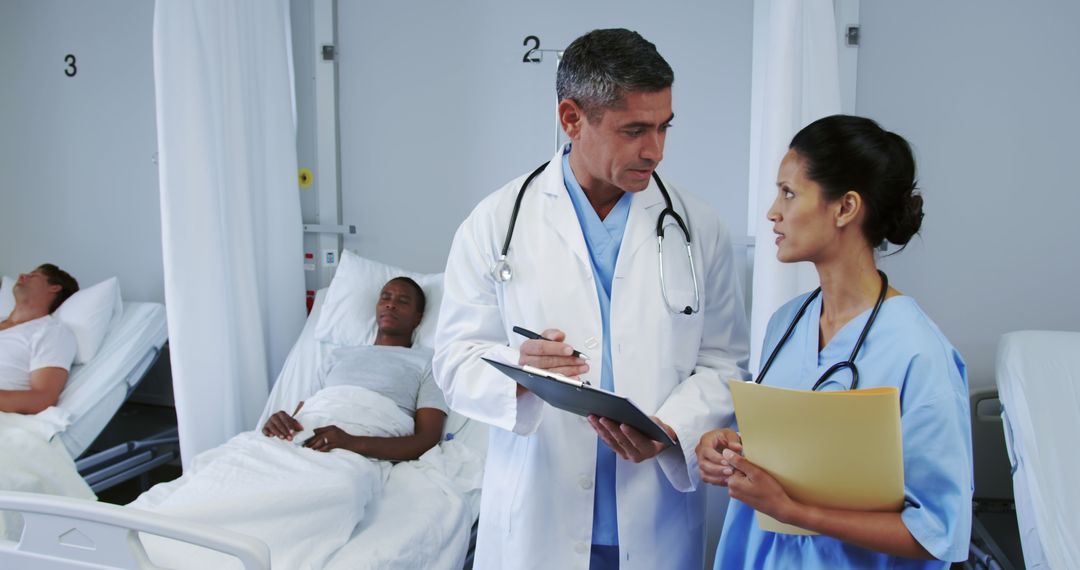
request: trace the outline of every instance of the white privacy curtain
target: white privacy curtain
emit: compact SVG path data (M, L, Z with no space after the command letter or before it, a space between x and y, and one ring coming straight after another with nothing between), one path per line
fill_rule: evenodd
M165 286L173 379L181 448L185 466L200 452L215 446L239 432L255 427L272 381L303 325L304 311L300 199L296 183L297 159L296 155L288 0L157 0L154 21L154 59Z
M836 25L832 0L756 0L754 7L754 39L753 52L748 227L755 238L751 322L751 371L758 370L765 330L772 313L790 299L817 286L817 274L810 263L782 264L776 260L775 236L766 214L776 195L775 183L778 167L791 139L802 127L819 118L841 112L841 107Z

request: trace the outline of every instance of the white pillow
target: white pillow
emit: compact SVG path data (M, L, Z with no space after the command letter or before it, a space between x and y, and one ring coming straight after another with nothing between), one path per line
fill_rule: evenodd
M443 274L423 274L407 271L359 256L345 249L340 257L339 265L328 290L314 334L316 340L344 346L368 345L373 343L377 332L375 320L375 305L382 287L392 278L402 276L411 278L419 284L424 291L426 300L425 311L421 322L414 334L413 343L431 348L434 344L435 329L443 292Z
M91 287L81 289L65 301L52 315L66 325L74 335L78 350L73 364L83 364L92 359L99 349L113 319L118 319L122 312L122 302L117 278L113 277Z
M14 307L15 301L12 290L16 280L10 277L2 276L0 279L0 320L6 319L10 314Z

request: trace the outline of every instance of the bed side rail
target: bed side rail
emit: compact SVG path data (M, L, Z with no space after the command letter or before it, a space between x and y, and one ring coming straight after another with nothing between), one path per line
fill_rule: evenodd
M208 548L237 558L246 570L265 570L270 568L270 554L267 545L258 539L228 530L183 521L131 508L65 497L16 492L0 492L0 510L19 512L24 520L23 532L19 543L0 542L0 568L51 569L74 568L154 568L143 547L137 533L144 532Z

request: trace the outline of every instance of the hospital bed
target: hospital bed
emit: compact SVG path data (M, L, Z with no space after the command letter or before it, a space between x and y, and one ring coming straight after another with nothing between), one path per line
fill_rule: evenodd
M124 302L120 320L112 324L97 354L87 363L74 366L56 407L70 415L70 424L56 435L74 458L82 455L103 430L157 360L167 339L167 326L164 306L159 303L137 302ZM93 456L79 460L84 466Z
M1029 569L1080 569L1080 507L1080 456L1076 449L1076 440L1080 430L1080 332L1022 331L1003 334L997 350L996 380L1002 407L1001 414L1012 477L1013 489L1025 565Z
M85 453L156 362L167 339L167 326L164 306L160 303L140 302L124 302L120 318L111 324L100 348L90 361L72 367L69 379L55 409L69 421L54 435L76 461L77 470L95 493L143 473L176 457L175 444L163 449L160 443L176 444L176 430L160 435L149 442L129 442L97 453Z
M156 360L167 338L164 307L157 303L126 302L121 305L122 311L103 328L100 347L83 363L74 365L57 404L36 415L0 414L0 425L4 428L2 446L5 454L3 471L0 475L0 489L71 496L86 499L113 483L136 476L171 458L170 454L154 449L135 460L118 453L90 455L73 463L97 437ZM10 512L0 512L0 536L17 534L23 523Z
M152 469L179 458L178 432L173 421L169 427L144 439L125 441L103 450L92 451L87 448L106 427L111 419L128 399L160 358L167 339L166 319L164 306L156 303L125 303L125 317L119 324L113 337L107 338L102 350L109 350L107 361L90 363L86 366L101 364L100 369L93 371L94 377L112 378L112 383L102 382L102 392L87 386L84 391L87 401L92 401L96 395L101 398L88 414L77 416L76 431L66 431L61 434L62 440L77 458L76 465L79 472L96 494L137 476L143 476ZM91 387L98 382L87 382Z
M64 449L73 458L80 457L98 436L156 360L167 338L164 306L158 303L124 302L121 316L110 323L100 347L89 361L74 366L56 405L34 416L26 416L27 423L33 423L43 437Z
M448 418L441 443L416 461L398 463L392 468L382 494L371 504L349 541L327 561L326 569L460 569L467 560L479 512L480 487L487 442L487 427L451 412ZM323 335L319 325L329 291L321 290L317 293L311 313L285 364L260 420L260 426L275 410L292 410L316 382L316 373L337 345L317 340ZM419 335L426 333L425 327L436 320L440 290L434 286L434 278L411 275L426 289L428 305ZM386 269L364 273L367 288L381 287L389 278L408 272ZM373 306L376 295L357 290L358 296ZM341 262L345 272L350 268L349 253L344 253ZM359 260L366 266L381 266L368 260Z
M483 464L487 441L487 427L450 413L441 443L417 460L393 465L381 496L373 500L348 541L328 559L326 569L397 568L459 569L467 565L478 513ZM143 531L177 541L206 546L196 538L214 534L209 527L134 509L81 502L76 503L44 497L39 500L0 492L0 507L26 512L45 511L50 523L17 544L0 542L0 565L5 561L49 560L53 568L77 568L89 551L99 551L104 559L138 561L133 567L148 567L149 562L161 563L151 548L148 561L135 531ZM335 281L343 286L319 291L310 315L279 376L259 423L278 409L292 409L299 400L309 396L323 362L338 345L319 327L327 297L336 297L346 286L373 308L375 295L369 295L371 287L381 287L389 277L404 274L415 278L428 293L428 308L419 334L433 331L441 295L441 276L416 276L347 254L343 255ZM237 542L216 549L231 554L238 566L259 568L266 546L254 539L245 543ZM95 546L68 547L61 538L75 531L87 536L97 532ZM346 275L360 263L364 284L346 283ZM122 557L109 551L124 548Z
M1012 570L1020 559L1020 547L1016 539L1015 526L1016 517L1009 461L1005 446L1000 400L996 388L976 388L970 392L970 413L971 417L974 470L974 488L972 506L972 538L969 547L969 558L963 565L964 570Z
M167 339L165 308L161 303L122 302L118 279L111 278L80 290L62 304L52 315L67 326L76 340L77 353L67 381L56 405L30 417L38 432L51 441L58 442L73 459L84 454L156 361ZM5 314L14 306L14 279L4 276L0 280L0 313Z

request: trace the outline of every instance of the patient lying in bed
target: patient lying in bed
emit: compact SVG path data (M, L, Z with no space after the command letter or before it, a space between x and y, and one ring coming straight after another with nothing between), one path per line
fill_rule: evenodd
M375 345L335 351L322 382L324 387L311 397L291 416L283 411L274 414L259 432L242 433L223 445L197 456L180 479L154 487L130 506L235 530L262 539L270 548L274 568L319 568L347 541L372 498L380 494L389 472L389 460L414 459L438 442L446 415L443 397L430 377L431 350L410 348L412 332L419 323L424 304L422 291L413 281L398 277L384 285L376 309L378 332ZM184 544L146 536L142 537L154 564L171 567L221 567L219 555Z
M52 264L44 264L28 273L20 274L11 291L15 303L9 314L0 314L0 466L0 489L61 495L92 499L94 493L78 474L72 459L59 440L50 441L49 424L32 416L56 404L65 385L77 350L74 334L53 314L62 303L78 290L78 283L69 274ZM21 518L9 512L0 512L0 538L15 538L22 528Z
M55 265L43 264L29 273L21 274L11 290L16 304L9 315L0 315L0 411L27 414L35 414L57 403L76 353L76 341L70 330L52 315L61 304L79 289L76 280Z
M389 397L402 411L415 418L415 428L410 435L398 437L379 437L351 434L336 425L315 426L308 437L304 424L284 411L278 411L269 418L262 430L265 435L291 440L304 431L303 446L318 451L344 449L372 458L398 461L415 459L436 444L441 436L447 409L442 392L434 382L431 372L431 351L411 348L413 334L423 315L425 300L422 289L413 280L402 277L390 281L383 288L376 306L376 320L378 331L374 345L343 349L334 354L329 372L324 378L323 386L359 386Z

